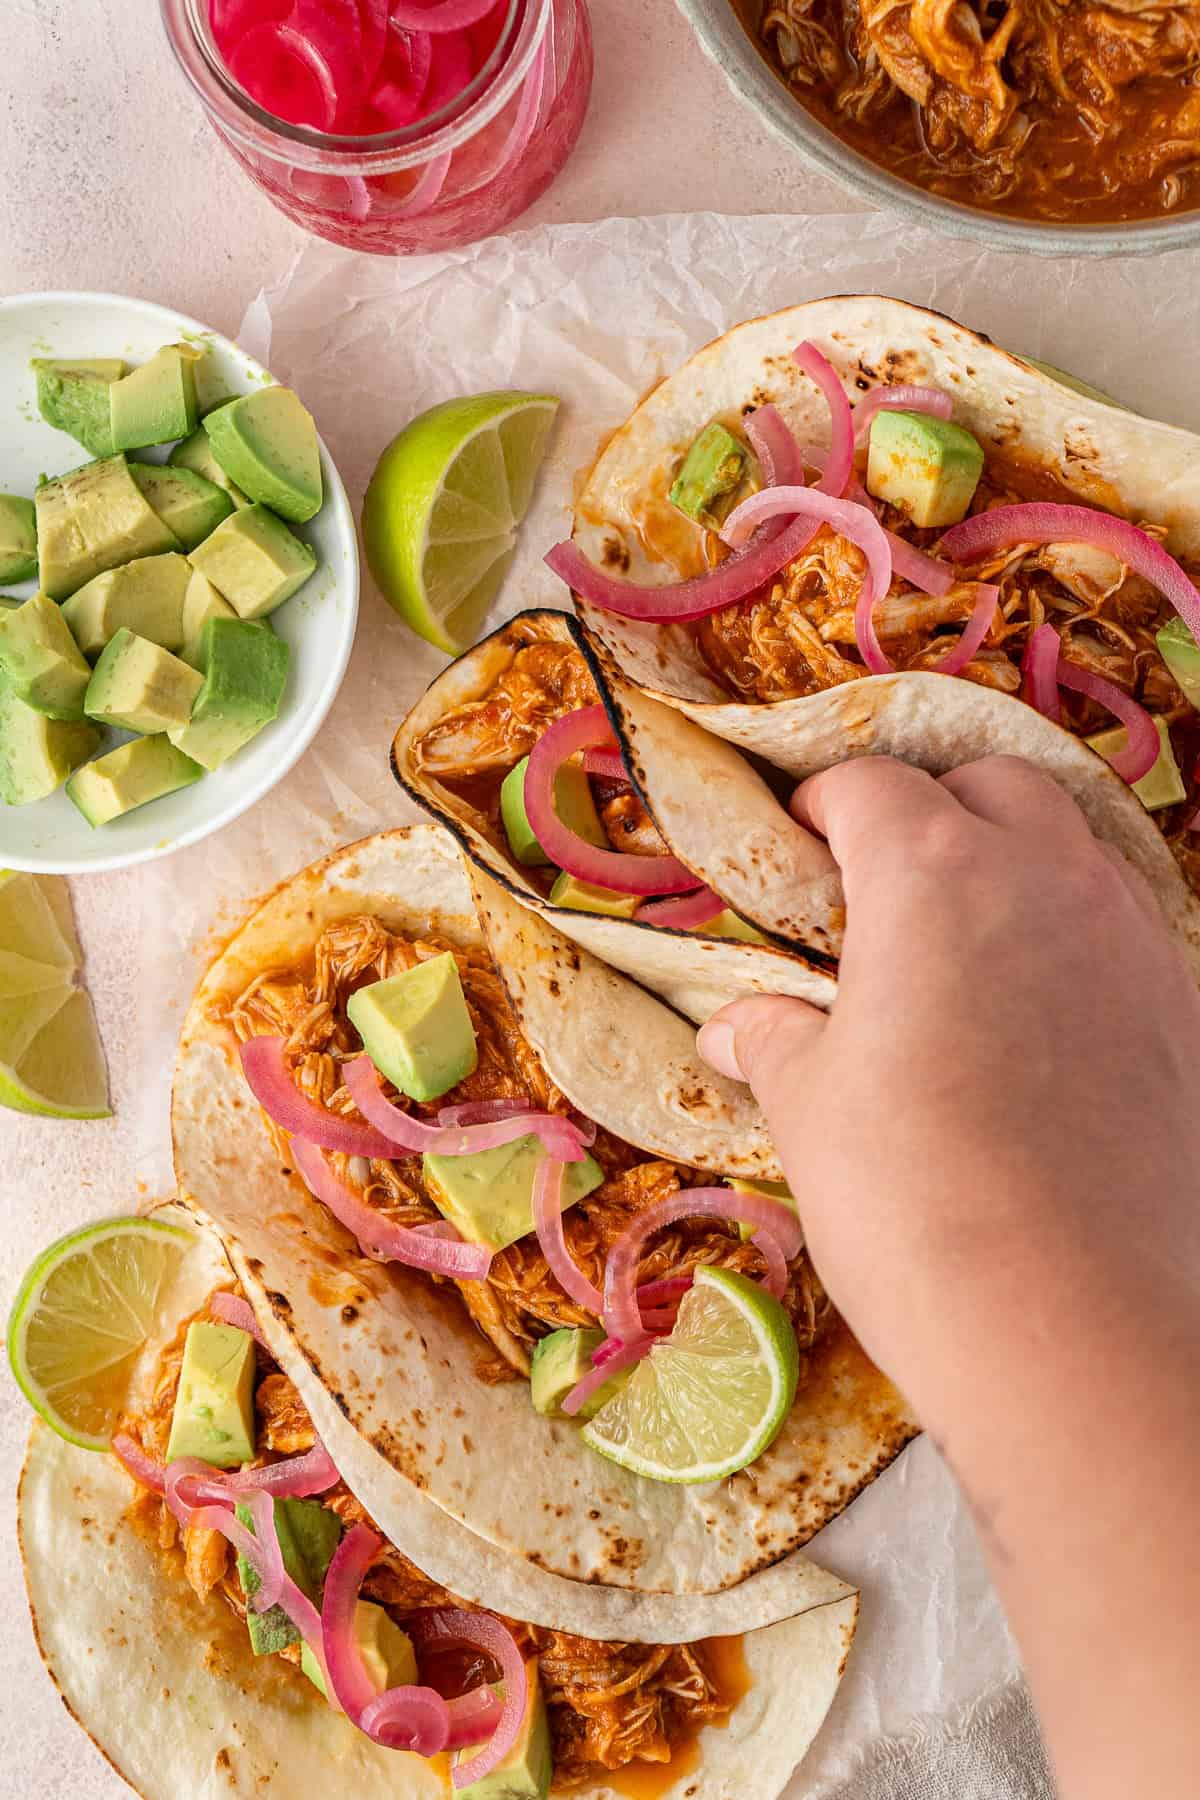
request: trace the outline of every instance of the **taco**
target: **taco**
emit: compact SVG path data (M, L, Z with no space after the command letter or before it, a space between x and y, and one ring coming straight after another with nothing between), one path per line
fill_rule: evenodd
M876 295L814 301L738 327L705 348L653 391L605 445L577 501L574 537L547 558L575 593L585 643L634 784L676 853L705 881L715 854L704 835L735 846L740 794L728 788L716 818L701 805L708 755L692 727L725 741L716 757L749 794L755 778L749 763L727 761L731 745L796 779L851 756L889 752L938 773L992 751L1020 753L1045 766L1078 800L1095 831L1139 865L1195 960L1200 954L1200 840L1194 838L1200 746L1200 438L1135 414L1050 369L1012 355L943 316ZM793 834L775 840L800 888L812 865ZM794 946L825 952L840 923L835 909L823 934L794 933Z
M663 1800L777 1796L818 1731L844 1668L858 1613L853 1589L798 1559L771 1572L775 1618L745 1636L729 1634L732 1612L720 1601L671 1602L661 1642L599 1637L530 1623L432 1580L375 1519L368 1489L354 1486L315 1431L300 1395L257 1337L257 1323L216 1243L203 1238L182 1261L107 1456L80 1449L36 1425L21 1481L17 1516L28 1596L38 1646L69 1710L132 1788L149 1800L321 1790L413 1800L545 1800L560 1793L605 1800L647 1779ZM608 1617L619 1628L635 1609L636 1596L611 1596Z
M803 1544L885 1466L917 1429L908 1406L870 1362L830 1305L804 1250L794 1200L766 1182L752 1134L741 1145L736 1187L726 1183L742 1129L762 1125L739 1089L691 1088L678 1035L690 1027L649 995L569 945L497 887L479 889L477 914L461 861L446 834L425 826L352 845L283 884L233 938L200 987L184 1027L172 1103L180 1198L219 1231L276 1353L315 1411L331 1402L386 1463L398 1496L418 1494L485 1541L560 1576L648 1593L717 1593ZM667 1394L685 1343L711 1357L688 1365L705 1373ZM523 1472L520 1507L497 1474L517 1459Z

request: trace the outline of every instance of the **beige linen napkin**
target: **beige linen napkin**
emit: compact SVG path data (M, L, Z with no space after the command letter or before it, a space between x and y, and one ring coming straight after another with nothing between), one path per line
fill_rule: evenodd
M916 1727L904 1736L881 1741L867 1752L857 1775L845 1785L822 1791L821 1800L1054 1800L1054 1792L1037 1723L1026 1688L1018 1681L999 1687L948 1722Z

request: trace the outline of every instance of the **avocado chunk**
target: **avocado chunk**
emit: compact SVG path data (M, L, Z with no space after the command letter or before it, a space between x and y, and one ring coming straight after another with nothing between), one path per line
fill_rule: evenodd
M104 649L91 675L84 704L87 715L97 721L147 735L164 732L187 723L202 685L202 675L160 646L122 627Z
M602 1329L572 1327L556 1330L538 1342L532 1351L530 1381L531 1400L535 1410L545 1416L562 1417L561 1401L593 1369L592 1354L606 1336ZM631 1371L622 1371L603 1384L572 1417L582 1422L590 1420L627 1381Z
M189 565L189 577L185 593L182 614L182 645L179 652L183 660L203 672L204 666L205 628L211 619L235 620L237 615L207 578Z
M730 1188L742 1193L763 1195L781 1200L794 1212L798 1214L798 1208L795 1199L786 1183L766 1180L760 1181L741 1178L730 1178L728 1184ZM747 1241L755 1235L755 1226L745 1222L739 1222L739 1235L743 1241Z
M430 1199L465 1239L499 1251L533 1231L533 1188L537 1172L547 1153L538 1136L530 1134L493 1149L451 1157L426 1152L422 1160L424 1183ZM603 1184L603 1171L590 1155L565 1165L562 1184L562 1210L566 1210Z
M608 840L593 801L588 777L580 763L569 761L562 765L555 778L555 809L562 822L577 835L599 848L608 848ZM517 861L524 865L545 865L553 862L533 832L525 809L524 786L529 757L524 757L506 776L501 788L501 817L510 848Z
M966 515L983 469L984 449L970 433L958 425L920 413L882 409L871 419L866 486L871 495L898 508L919 528L944 527L961 521Z
M191 554L192 565L207 577L243 620L265 617L292 596L315 571L317 559L311 548L294 534L266 506L256 504L228 516Z
M184 638L183 615L191 574L187 560L176 551L139 558L92 578L63 603L62 612L84 656L96 658L120 629L125 628L171 652L179 652Z
M196 354L189 346L165 345L147 362L111 385L109 392L112 450L121 451L169 442L188 436L198 424L194 366Z
M341 1536L341 1524L338 1516L315 1500L290 1498L274 1499L274 1523L286 1572L311 1602L318 1605L325 1575ZM246 1617L252 1648L256 1655L272 1654L300 1640L300 1633L280 1604L276 1605L261 1613L248 1606ZM248 1601L257 1594L262 1582L253 1568L240 1553L236 1561L243 1591ZM253 1532L253 1519L248 1505L239 1502L235 1510L240 1522Z
M201 424L193 433L173 448L168 459L168 466L189 469L228 493L234 506L239 508L251 505L250 499L231 480L214 456L206 429Z
M94 457L109 457L115 452L111 426L110 387L126 375L128 366L123 360L114 358L90 359L33 359L32 366L36 375L39 412L47 423L73 437Z
M0 580L17 582L32 578L37 575L37 539L36 510L33 502L21 496L0 494Z
M229 1469L251 1460L255 1453L254 1393L256 1366L254 1341L250 1334L230 1325L200 1320L191 1322L187 1330L166 1455L167 1464L183 1457L195 1457L217 1468Z
M1160 739L1160 752L1155 762L1145 775L1131 785L1134 792L1148 811L1160 810L1184 801L1187 797L1187 790L1181 775L1171 742L1168 728L1162 717L1156 717L1154 721ZM1118 726L1087 737L1085 741L1104 758L1109 761L1128 746L1128 733L1125 727Z
M14 610L0 613L0 675L24 703L60 721L78 721L84 718L84 700L91 672L58 605L40 592Z
M274 384L233 400L211 412L203 421L215 457L232 481L253 500L267 504L285 518L301 524L314 516L322 505L323 491L319 446L314 421L294 391Z
M757 466L746 446L720 423L714 419L696 436L683 460L669 493L670 501L689 518L710 530L719 531L741 494L752 465Z
M131 560L181 549L176 537L143 496L123 454L84 465L38 487L35 498L40 582L43 591L56 600L63 600L96 575Z
M632 918L644 897L623 893L581 880L562 871L557 877L550 891L549 899L551 904L575 910Z
M288 674L289 649L265 624L217 617L210 620L205 629L200 663L205 675L186 724L168 731L173 743L207 770L215 770L277 716Z
M0 797L7 805L21 805L40 800L57 790L74 770L98 749L101 735L92 724L57 721L25 704L5 682L0 681Z
M528 1699L522 1731L507 1757L490 1774L455 1790L459 1800L548 1800L553 1772L552 1751L547 1711L539 1677L537 1658L531 1658L526 1664ZM467 1763L479 1753L477 1747L455 1751L455 1768ZM503 1684L498 1684L497 1692L503 1692Z
M350 997L346 1010L372 1062L400 1093L422 1102L438 1099L474 1071L477 1065L476 1040L455 957L449 950L395 976L361 987Z
M726 909L712 919L701 925L690 928L698 935L756 943L768 943L766 936L731 910Z
M165 735L135 738L75 771L65 785L68 797L93 827L106 824L130 811L176 791L200 779L205 771L171 744Z
M392 1619L383 1607L370 1601L359 1600L356 1606L354 1628L359 1653L376 1690L383 1691L390 1687L419 1685L419 1678L416 1657L411 1638ZM301 1650L301 1668L323 1696L328 1699L324 1678L316 1658L306 1643Z
M185 552L194 549L233 511L233 501L227 491L190 469L159 464L131 462L129 466L134 480L148 502L174 535Z
M1193 707L1200 709L1200 646L1182 619L1177 617L1156 633L1157 648L1170 673L1186 698Z

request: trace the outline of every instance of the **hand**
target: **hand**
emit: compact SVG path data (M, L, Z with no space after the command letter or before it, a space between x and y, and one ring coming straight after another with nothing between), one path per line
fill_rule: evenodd
M795 816L826 837L842 871L848 918L838 997L830 1016L792 999L755 998L727 1008L700 1032L700 1050L718 1070L748 1080L772 1125L819 1273L864 1345L908 1393L965 1484L1031 1669L1061 1774L1081 1795L1176 1794L1186 1734L1190 1783L1198 1750L1194 1697L1200 1504L1200 992L1141 875L1092 838L1081 813L1049 778L1015 758L978 761L939 779L883 758L852 761L806 782L792 799ZM1153 1517L1160 1527L1159 1566L1121 1567L1129 1530ZM1134 1759L1120 1753L1125 1706L1134 1731ZM1163 1642L1181 1627L1173 1670ZM1159 1719L1172 1691L1177 1711Z

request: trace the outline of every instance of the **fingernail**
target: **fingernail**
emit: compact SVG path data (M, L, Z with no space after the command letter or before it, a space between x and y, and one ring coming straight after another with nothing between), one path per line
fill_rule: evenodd
M745 1077L737 1061L735 1047L735 1033L730 1025L719 1020L712 1020L701 1028L697 1036L697 1047L700 1054L717 1072L733 1080L744 1081Z

